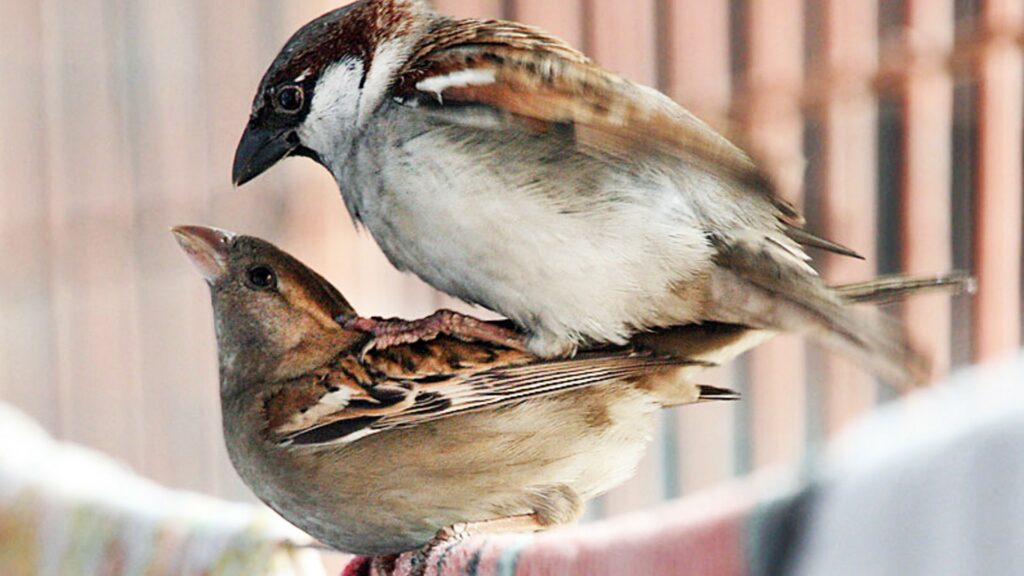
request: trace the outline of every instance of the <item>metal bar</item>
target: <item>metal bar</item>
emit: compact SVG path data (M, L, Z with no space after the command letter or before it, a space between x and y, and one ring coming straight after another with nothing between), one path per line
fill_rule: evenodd
M130 184L130 158L124 137L123 96L119 91L115 46L116 28L101 0L87 0L69 5L48 0L42 2L46 114L44 125L47 132L47 162L52 175L49 215L56 338L60 351L56 365L60 384L61 437L91 446L133 463L141 462L139 394L142 378L137 340L139 326L135 294L133 199Z
M677 0L666 3L665 26L667 34L660 56L667 61L663 69L666 77L663 82L667 93L700 117L713 122L724 117L727 112L732 94L730 44L729 0Z
M636 0L629 2L614 0L588 0L587 13L589 18L588 53L600 64L643 84L656 86L658 81L658 58L656 10L656 0Z
M18 1L0 4L0 85L17 86L23 96L9 106L0 106L0 153L0 199L0 244L3 248L5 273L0 279L0 316L3 320L3 329L0 333L0 397L16 405L49 429L56 429L59 423L57 374L55 367L57 353L52 313L52 294L50 282L50 251L48 214L49 190L45 154L47 133L39 125L45 111L42 44L42 22L39 6L36 2Z
M979 75L979 172L976 229L976 257L979 288L975 303L976 332L975 349L977 360L986 361L1011 353L1020 347L1022 207L1022 105L1024 98L1024 58L1019 45L1007 40L996 40L988 44L981 57ZM986 33L1000 32L999 38L1012 38L1020 35L1024 16L1024 0L987 0L983 5L983 26Z
M952 73L956 81L968 81L982 56L991 44L1011 44L1024 48L1024 34L1004 27L973 34L956 43L954 50L948 53L918 49L912 55L905 47L913 43L897 38L888 40L893 47L881 52L879 67L867 77L856 70L828 67L812 60L805 77L798 86L790 86L783 82L775 82L765 87L769 89L788 92L799 92L800 107L808 111L819 109L827 103L850 98L860 98L865 91L880 94L887 93L901 95L904 89L906 72L916 66L924 65L940 67ZM746 90L736 93L733 109L739 113L750 107L749 100L759 96Z
M799 205L802 195L803 167L803 123L798 98L804 71L804 8L802 0L748 0L746 91L750 95L749 106L743 111L750 151L775 178L784 197ZM804 446L806 399L805 374L805 353L802 341L793 335L776 338L755 350L750 357L750 385L747 400L751 405L751 463L755 468L792 459L800 454Z
M953 80L949 71L932 59L909 67L906 72L904 132L904 159L901 212L902 220L902 267L905 272L915 274L935 274L952 267L952 227L951 223ZM938 294L912 299L903 304L903 317L912 344L932 360L933 377L938 379L948 374L951 362L951 303L947 296ZM954 6L952 0L908 0L906 14L908 53L925 51L931 54L949 53L954 49Z
M666 4L665 25L666 36L661 52L666 60L662 69L666 76L663 82L669 95L683 104L689 104L691 111L713 123L726 116L730 100L731 80L729 31L729 0L678 0ZM676 461L679 492L686 493L717 483L730 477L735 469L734 455L736 406L732 404L705 404L676 410ZM712 385L733 386L734 374L728 367L707 374L705 382Z
M554 2L547 0L514 0L511 4L511 10L510 19L539 27L559 37L574 47L581 50L584 48L584 33L583 20L584 4L583 0L561 0Z
M831 254L826 261L827 279L834 284L867 279L875 275L876 229L876 190L877 102L869 89L856 90L860 96L827 103L823 110L825 126L825 179L822 202L824 223L827 237L869 256L868 263ZM825 5L825 55L831 68L856 71L857 78L871 78L877 65L877 0L829 0ZM825 361L825 430L830 433L842 428L849 420L869 409L876 402L876 390L870 375L847 359L831 356Z
M459 17L490 18L500 18L504 17L505 2L502 0L435 0L434 4L437 10L443 13Z

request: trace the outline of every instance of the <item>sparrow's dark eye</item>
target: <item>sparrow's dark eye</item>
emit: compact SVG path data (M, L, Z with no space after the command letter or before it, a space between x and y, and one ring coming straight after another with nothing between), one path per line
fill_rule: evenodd
M278 89L275 100L275 104L279 111L291 114L297 113L302 109L304 102L304 93L301 87L293 85L289 85Z
M252 267L247 273L247 280L250 287L254 289L262 290L273 289L276 285L276 276L271 268L263 265Z

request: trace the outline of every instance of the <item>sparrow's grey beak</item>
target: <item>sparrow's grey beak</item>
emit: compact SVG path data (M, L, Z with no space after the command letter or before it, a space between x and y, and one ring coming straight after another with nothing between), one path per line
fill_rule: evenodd
M271 129L257 125L254 120L250 120L237 147L233 167L232 179L236 186L241 186L258 176L295 150L299 144L292 129Z
M208 283L212 284L227 273L230 241L235 237L234 233L214 228L198 226L176 226L171 230L179 244L202 274Z

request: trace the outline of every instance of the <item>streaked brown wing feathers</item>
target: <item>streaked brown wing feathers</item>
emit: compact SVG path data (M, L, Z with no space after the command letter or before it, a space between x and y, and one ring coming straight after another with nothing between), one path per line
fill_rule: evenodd
M618 380L631 381L656 371L697 364L676 358L660 357L644 353L621 352L584 355L572 360L536 363L523 366L495 369L436 384L421 386L421 393L434 396L420 398L410 409L382 419L373 426L380 428L406 427L477 410L511 405L528 398L552 394Z
M454 105L477 105L489 107L507 114L509 118L535 130L544 123L574 126L577 147L610 156L631 157L638 153L661 154L680 158L741 188L768 194L783 218L794 223L801 222L799 214L788 204L774 197L771 182L741 150L660 93L634 84L595 65L563 45L539 41L505 42L505 35L487 36L487 41L448 42L422 50L417 60L400 75L394 92L400 101L412 101L421 106L443 110ZM444 77L463 70L493 71L496 82L484 84L454 84L437 93L421 91L417 86L425 79Z
M435 341L377 351L366 358L365 373L371 375L371 383L354 378L350 358L343 359L326 372L285 384L265 401L271 431L282 443L304 445L354 441L371 434L390 429L409 427L482 409L511 405L526 399L614 381L631 381L657 371L702 363L627 351L595 352L567 360L539 362L523 353L442 338Z

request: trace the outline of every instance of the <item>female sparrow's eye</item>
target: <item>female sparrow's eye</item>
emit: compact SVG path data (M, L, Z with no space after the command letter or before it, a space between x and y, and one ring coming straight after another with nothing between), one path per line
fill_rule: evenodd
M275 102L278 109L283 112L292 114L298 112L302 109L304 102L304 94L301 87L293 85L289 85L281 88L277 91Z
M260 265L252 268L248 271L247 276L248 283L252 288L262 290L271 289L276 286L276 277L272 269L266 266Z

